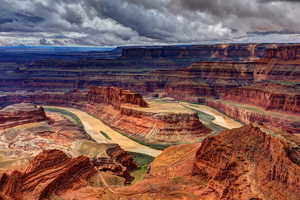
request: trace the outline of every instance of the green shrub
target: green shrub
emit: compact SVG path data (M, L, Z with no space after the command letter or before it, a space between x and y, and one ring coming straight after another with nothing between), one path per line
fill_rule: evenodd
M106 133L102 131L99 132L103 135L103 136L109 140L113 139Z

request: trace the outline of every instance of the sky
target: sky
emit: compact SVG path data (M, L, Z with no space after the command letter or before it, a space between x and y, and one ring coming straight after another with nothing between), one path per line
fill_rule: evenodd
M31 45L76 46L109 46L132 45L180 44L194 44L240 42L300 42L300 0L0 0L0 46Z

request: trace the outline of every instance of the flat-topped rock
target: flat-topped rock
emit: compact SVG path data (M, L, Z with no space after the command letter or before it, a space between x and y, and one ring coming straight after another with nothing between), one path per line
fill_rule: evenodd
M125 90L120 88L114 87L90 87L90 89L88 95L90 99L95 101L98 102L110 104L117 107L121 105L122 104L131 104L136 105L140 107L146 107L148 106L141 95L137 93L133 92L129 90Z
M8 106L0 110L0 129L8 128L16 126L35 122L39 122L48 120L43 108L29 103L19 103L21 104L16 104Z

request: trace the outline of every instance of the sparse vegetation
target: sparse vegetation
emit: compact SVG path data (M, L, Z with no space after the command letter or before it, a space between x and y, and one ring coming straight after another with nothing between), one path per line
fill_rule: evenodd
M128 135L121 132L119 132L119 133L128 138L142 145L147 146L153 149L159 150L163 150L169 147L170 146L172 145L162 144L154 144L148 143L144 141L138 139Z
M133 156L133 158L137 163L139 165L139 169L135 171L132 173L130 174L135 178L134 181L131 183L134 184L138 182L143 180L148 170L149 166L154 159L155 158L148 155L140 153L132 152L128 152L129 154Z
M128 152L133 158L137 163L139 166L148 165L154 160L154 157L144 154L140 153L132 152Z
M80 127L82 128L84 127L80 119L74 114L73 113L63 109L57 108L45 108L45 111L49 112L53 112L58 113L64 115L68 117L76 124Z
M99 132L103 135L103 136L109 140L113 139L106 133L102 131Z

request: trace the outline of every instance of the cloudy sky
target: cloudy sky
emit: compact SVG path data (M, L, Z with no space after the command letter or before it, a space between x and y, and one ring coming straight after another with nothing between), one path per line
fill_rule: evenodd
M9 45L61 45L105 46L145 44L202 43L221 42L300 42L300 0L0 0L0 46Z

